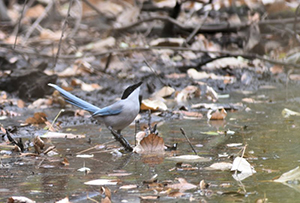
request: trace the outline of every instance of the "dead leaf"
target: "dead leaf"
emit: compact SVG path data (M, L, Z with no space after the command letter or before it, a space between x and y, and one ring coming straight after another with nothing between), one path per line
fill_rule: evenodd
M178 93L177 92L176 99L177 103L180 104L185 103L189 100L191 99L200 97L201 93L199 87L195 86L188 86L182 90Z
M43 140L38 136L37 135L34 139L34 141L33 141L36 152L38 152L39 155L43 149L45 145Z
M20 108L24 108L25 106L25 102L23 100L19 99L17 102L17 106Z
M300 168L298 165L297 167L283 174L277 179L273 180L275 182L285 183L290 181L291 182L295 182L295 181L299 182L300 180Z
M40 4L38 4L34 6L30 8L29 7L25 15L25 17L32 18L36 19L37 18L41 16L45 11L45 8Z
M124 190L134 189L138 187L137 185L124 185L119 188L120 189L126 189Z
M95 42L90 43L80 48L80 51L85 51L89 50L98 51L105 51L109 48L114 47L116 43L116 39L115 38L110 36L111 37L109 37L105 39L101 39Z
M56 203L70 203L69 199L70 198L66 197L60 200L55 202Z
M145 110L160 111L165 111L167 110L167 106L166 105L163 101L158 100L144 99L146 100L142 100L141 109L141 110Z
M76 134L67 133L53 132L49 132L45 133L46 134L39 136L42 138L61 138L66 139L64 138L73 139L80 138L84 138L87 136L80 134L76 135Z
M180 182L178 183L172 184L168 184L167 187L170 188L175 189L179 189L180 192L187 190L193 189L197 188L197 186L193 184L189 183L183 178L178 178L176 179Z
M287 118L291 116L300 116L300 112L293 111L289 109L285 108L282 110L282 116L285 118Z
M118 180L102 179L96 179L94 180L89 181L83 183L86 185L99 185L97 186L104 185L116 185L118 184Z
M30 117L25 120L25 123L32 124L44 124L47 119L46 120L47 115L45 113L41 112L36 112L33 117Z
M203 116L200 112L184 111L173 111L174 114L178 114L182 115L184 119L191 119L195 120L198 119L202 119L203 117Z
M104 193L105 194L105 198L101 200L101 203L111 203L111 193L110 189L104 186L105 187L101 187L101 190L100 190L102 194Z
M102 89L102 87L95 83L91 84L84 83L84 82L78 79L74 78L75 79L72 79L71 83L73 86L77 86L79 85L83 91L88 91L88 92L96 90L98 90Z
M36 202L26 197L22 196L13 196L9 198L8 197L7 203L19 203L17 202L24 203L36 203Z
M68 160L66 159L68 158L64 158L64 160L60 163L64 166L69 166L70 164Z
M143 200L154 200L159 199L159 196L141 196L139 197Z
M145 136L137 145L134 149L134 152L141 154L163 154L164 152L164 139L157 135L152 133L153 134L149 134L146 138Z
M175 92L175 89L169 86L164 86L163 88L156 92L151 96L154 98L162 98L170 96Z
M227 171L231 170L232 166L232 163L226 162L217 162L219 163L214 163L205 169L210 170L219 170L224 171L229 170Z
M223 108L222 107L221 112L218 108L217 110L213 112L212 110L209 110L207 114L208 120L224 120L226 118L227 114L226 110Z
M237 171L235 170L242 172L240 173L251 174L256 173L256 171L254 169L246 159L241 157L236 157L233 162L232 166L231 171Z

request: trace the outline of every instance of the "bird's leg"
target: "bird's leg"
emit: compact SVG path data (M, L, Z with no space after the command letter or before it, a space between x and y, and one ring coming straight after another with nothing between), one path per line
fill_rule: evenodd
M111 126L108 126L108 128L111 132L117 141L121 143L121 144L125 149L127 151L131 151L129 152L133 151L133 149L127 140L121 135L121 131L119 130L116 132L113 130Z

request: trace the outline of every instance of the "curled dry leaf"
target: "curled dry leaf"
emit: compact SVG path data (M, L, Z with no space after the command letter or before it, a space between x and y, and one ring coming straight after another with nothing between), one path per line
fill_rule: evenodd
M32 124L41 124L45 123L47 115L45 113L41 112L34 113L34 116L32 117L27 118L25 121L25 123Z
M246 159L241 157L236 157L233 162L232 166L231 171L235 171L236 170L242 172L240 173L244 173L251 174L256 173L256 171L254 169Z
M34 139L34 147L36 151L36 153L37 151L39 155L40 154L42 149L43 149L45 145L43 140L38 136L37 135Z
M165 111L167 110L167 106L166 105L163 101L158 100L144 99L146 100L142 100L141 109L142 110L149 110L156 111L160 110L161 111Z
M300 180L300 168L298 165L297 167L283 174L277 179L276 179L272 181L277 182L284 183L290 181L295 182L299 182Z
M164 86L163 88L158 91L154 93L152 97L155 98L162 98L170 96L175 92L175 89L169 86Z
M212 110L209 110L207 114L208 120L224 120L226 118L227 114L226 110L223 107L221 110L217 109L217 110L213 112Z
M68 158L64 158L64 160L60 163L64 166L69 166L70 164L68 160L66 159Z
M194 86L188 86L182 90L178 93L177 92L176 99L177 103L180 104L184 103L188 100L194 98L200 97L201 93L200 89L198 88L200 87Z

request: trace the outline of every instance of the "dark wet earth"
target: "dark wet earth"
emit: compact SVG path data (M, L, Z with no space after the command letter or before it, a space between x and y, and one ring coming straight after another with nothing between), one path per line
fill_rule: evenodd
M248 95L241 93L231 93L228 99L220 99L219 103L231 103L240 102L241 98L250 97L263 102L252 104L244 103L245 107L250 107L250 111L241 110L234 112L228 112L226 122L217 126L205 119L197 120L168 119L157 127L166 144L179 143L175 154L179 155L194 154L179 130L183 128L200 156L211 158L209 162L182 162L198 168L193 170L183 170L174 167L178 166L177 161L168 160L169 153L155 162L137 154L127 153L122 154L115 151L119 143L113 141L111 134L105 127L96 125L87 118L81 123L70 117L61 118L65 123L63 131L75 134L85 134L87 138L77 139L57 139L45 140L46 143L56 146L57 155L51 156L27 156L0 154L1 159L0 176L0 201L5 202L9 196L24 196L39 202L53 202L68 196L71 202L92 202L89 197L101 202L100 186L84 185L85 182L96 179L113 179L118 180L118 185L106 185L112 192L112 202L241 202L254 202L259 199L267 198L269 202L299 202L300 196L300 183L296 181L289 185L271 182L271 180L290 170L295 168L299 165L300 117L283 118L281 112L285 107L295 111L300 111L300 99L297 85L286 87L282 87L274 89L262 89ZM231 143L240 143L248 145L247 149L250 163L255 169L257 173L240 182L234 180L230 171L224 171L208 170L204 168L219 161L232 162L232 155L237 153L242 149L238 147L227 147ZM157 182L163 184L178 178L184 178L190 183L198 185L201 180L205 180L209 187L205 194L198 188L185 191L183 196L177 198L169 197L161 191L150 188L145 182L157 173ZM33 136L44 132L39 128L30 126L30 129L23 128L24 132L28 132L23 139L32 139ZM207 135L202 132L230 129L236 133L232 135ZM123 133L130 143L134 144L134 127L126 128ZM141 200L140 197L149 195L158 196L157 200ZM119 189L121 185L138 185L133 189ZM79 152L94 156L87 158L75 157ZM77 170L85 166L92 170L87 174ZM225 158L219 158L218 154L228 153L230 156ZM68 167L61 164L65 157L69 162ZM147 117L147 113L143 113L141 117ZM86 150L98 145L98 148ZM60 110L56 109L53 116ZM6 120L7 124L14 121ZM237 191L246 191L241 194Z

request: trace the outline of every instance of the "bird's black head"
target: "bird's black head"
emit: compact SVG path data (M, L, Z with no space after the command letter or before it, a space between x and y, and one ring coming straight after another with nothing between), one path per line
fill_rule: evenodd
M125 99L135 90L142 84L142 82L138 82L140 83L137 83L128 87L129 88L126 88L122 95L121 99Z

